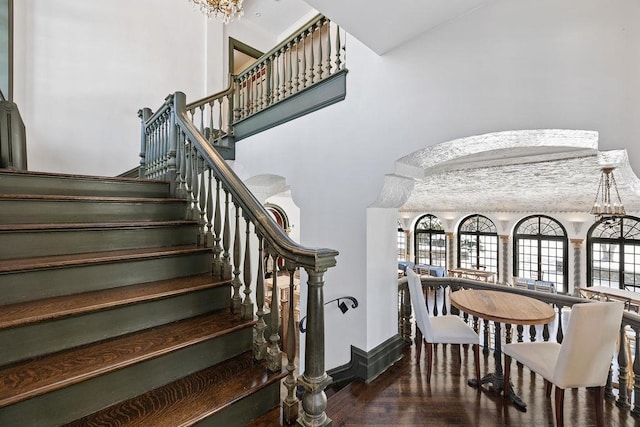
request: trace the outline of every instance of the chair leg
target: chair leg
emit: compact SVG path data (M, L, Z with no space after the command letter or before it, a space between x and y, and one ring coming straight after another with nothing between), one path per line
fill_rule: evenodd
M553 384L549 381L545 379L545 394L547 398L550 398Z
M477 343L473 345L474 355L475 373L478 386L478 389L480 389L480 383L481 379L480 374L480 360L479 356L480 352L479 345Z
M416 327L416 335L415 339L416 351L416 360L418 363L421 355L423 340L423 339L421 331Z
M504 380L503 389L503 396L505 399L508 398L508 394L510 379L511 357L505 354L504 363L504 369L503 382Z
M604 386L598 387L593 387L594 395L594 402L596 410L596 419L598 427L603 427L604 425L603 409L604 397Z
M564 418L563 413L564 391L564 389L556 386L555 390L556 422L556 427L563 427L563 422Z
M432 369L433 349L433 344L428 342L426 343L427 353L427 382L429 385L431 376Z

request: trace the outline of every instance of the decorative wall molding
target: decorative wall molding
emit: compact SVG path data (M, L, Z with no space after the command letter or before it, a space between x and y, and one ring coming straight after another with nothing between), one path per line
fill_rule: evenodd
M327 371L328 375L332 376L334 385L344 384L356 380L360 380L366 383L371 382L392 365L403 357L403 351L406 344L400 335L396 334L368 352L355 347L351 345L351 359L349 363Z

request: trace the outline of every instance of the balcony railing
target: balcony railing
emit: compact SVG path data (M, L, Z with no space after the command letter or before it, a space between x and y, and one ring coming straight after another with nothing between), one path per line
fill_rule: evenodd
M346 62L344 38L339 27L319 14L291 37L285 40L258 59L255 64L234 78L235 84L234 123L247 118L330 77L343 70Z
M334 95L327 99L321 98L318 105L299 104L292 111L288 111L284 116L270 117L257 127L253 126L241 132L236 132L235 128L250 118L273 107L330 81L335 77L346 73L346 36L340 28L322 15L318 15L288 38L256 60L254 64L238 75L230 75L228 87L222 91L186 105L186 112L189 119L209 143L224 154L224 150L232 150L233 141L307 113L341 98ZM145 168L145 176L152 177L163 174L165 170L150 166L157 163L158 150L143 146L141 153L141 169Z
M501 329L506 331L505 337L521 342L541 339L545 341L554 340L560 344L564 337L564 315L575 304L585 303L590 300L581 298L487 283L463 278L439 278L422 276L422 285L428 297L429 312L433 315L460 314L458 310L450 304L449 293L461 289L484 289L523 295L551 304L557 313L554 321L541 327L519 325L514 329L507 324ZM640 348L637 344L640 337L640 316L634 312L625 310L620 328L617 352L612 363L605 391L605 398L614 402L622 410L630 410L632 416L640 419ZM398 280L399 333L407 343L411 343L411 305L406 277ZM493 335L489 332L491 327L488 321L464 314L462 315L466 321L470 322L479 333L483 342L483 352L488 353L493 346Z

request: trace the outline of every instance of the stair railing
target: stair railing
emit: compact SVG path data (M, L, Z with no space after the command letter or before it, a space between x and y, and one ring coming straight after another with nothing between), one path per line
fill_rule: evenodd
M235 91L233 76L229 77L229 86L222 91L187 105L186 110L190 119L211 145L222 145L224 137L232 134L233 114L233 95Z
M254 357L259 360L266 357L269 371L278 371L282 369L282 360L277 333L271 336L268 345L264 337L265 324L264 315L264 252L275 259L283 258L291 273L297 268L304 268L308 276L308 289L307 310L308 328L306 340L305 373L296 382L305 389L302 401L303 412L298 420L301 425L324 425L329 422L324 411L326 404L325 388L331 381L324 368L324 318L323 299L324 273L336 263L337 251L329 249L311 249L303 247L290 239L217 152L197 129L188 115L184 94L178 92L174 95L176 156L179 160L176 189L179 194L186 194L192 218L199 219L203 236L198 240L206 246L212 245L214 273L230 279L230 203L235 207L235 232L233 250L233 286L232 307L244 319L254 319L254 305L251 299L252 270L250 229L252 225L258 241L256 289L257 319ZM278 289L274 282L271 301L271 318L277 327L278 316ZM290 341L286 347L289 377L293 377L293 370L290 366L295 356L295 346ZM240 212L245 222L244 256L241 262ZM284 384L289 387L289 397L293 396L295 381L290 378ZM244 299L240 295L241 281L239 276L241 263L243 267ZM289 324L289 337L294 336L295 324ZM224 195L224 215L221 215L222 197ZM222 235L223 247L218 246ZM224 229L220 228L224 217Z
M338 26L319 15L262 57L243 73L229 78L229 88L187 105L184 93L178 92L168 96L156 113L145 107L138 112L141 122L140 178L165 180L169 182L171 195L187 200L185 217L199 222L197 244L212 249L212 270L214 275L232 282L231 308L243 319L256 319L253 350L255 360L266 360L269 371L282 371L281 341L278 334L279 308L276 270L272 271L273 281L270 309L271 335L265 338L265 258L272 257L274 267L282 259L290 278L289 314L284 347L287 359L285 384L288 394L283 403L284 421L305 426L324 426L332 423L324 411L326 404L325 388L331 381L324 368L324 273L336 263L337 251L330 249L312 249L303 247L290 239L227 164L220 153L233 143L233 124L304 90L344 69L346 54L344 39ZM293 282L294 272L303 267L308 275L306 348L304 373L297 378L294 374L296 353ZM296 386L304 388L301 413L296 395ZM252 299L252 283L255 283L255 308ZM252 275L252 263L257 266L255 280ZM252 261L251 255L256 253L257 261ZM250 248L257 241L257 250Z
M262 56L250 67L235 77L234 122L240 121L302 91L307 88L334 75L345 68L346 58L346 39L337 25L322 15L318 15L303 26L298 31Z
M346 61L346 37L338 26L322 15L318 15L303 26L291 36L263 55L251 66L237 76L230 75L228 87L222 91L186 105L188 117L208 142L219 150L232 149L235 124L279 102L291 97L345 69ZM147 178L168 179L173 182L175 169L173 153L169 146L168 99L154 114L148 107L139 111L142 127L139 176Z
M211 137L224 127L212 126L208 136L192 120L199 107L187 106L185 93L177 92L166 98L162 106L154 114L146 108L139 111L142 122L141 174L144 178L170 180L172 194L186 200L185 217L199 222L197 244L212 249L212 270L214 275L231 281L233 289L231 300L232 310L246 320L254 320L254 307L257 319L253 349L256 360L266 359L268 370L279 372L283 369L278 332L279 308L277 284L272 287L271 309L272 335L265 340L264 276L265 255L274 258L274 267L282 258L292 279L296 269L304 268L308 276L306 353L304 374L294 377L296 348L295 337L295 322L290 314L285 347L287 377L284 382L289 394L284 402L285 421L292 422L297 419L298 424L305 426L324 426L331 422L325 413L326 397L324 390L331 381L325 370L324 357L324 273L336 263L337 251L330 249L312 249L304 247L291 240L229 166L211 143ZM297 384L303 388L302 413L298 414L298 403L295 392ZM229 90L209 102L217 103L222 98L229 102ZM255 283L255 308L252 299L252 283ZM291 292L289 313L293 313L293 294ZM257 266L255 280L252 275L252 264ZM257 253L250 247L257 238ZM256 253L257 261L252 261L251 255Z

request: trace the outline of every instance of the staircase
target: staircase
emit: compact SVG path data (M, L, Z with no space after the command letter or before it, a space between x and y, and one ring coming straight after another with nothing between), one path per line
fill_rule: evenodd
M251 351L254 320L244 321L230 310L231 282L211 276L212 250L197 245L197 223L186 219L187 201L169 197L169 183L123 178L103 178L0 170L0 381L0 426L190 426L242 426L279 405L281 373L269 374L262 363L254 362Z

